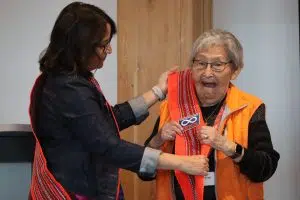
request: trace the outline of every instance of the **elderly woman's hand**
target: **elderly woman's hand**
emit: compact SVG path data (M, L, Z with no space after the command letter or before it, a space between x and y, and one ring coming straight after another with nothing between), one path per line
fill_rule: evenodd
M167 123L161 128L160 133L161 140L164 142L167 141L171 141L175 140L177 132L178 133L182 133L183 129L178 122L174 121L172 121Z
M198 138L202 144L207 144L214 148L214 149L222 151L224 153L229 156L233 154L235 147L235 143L229 140L224 136L220 134L216 128L209 126L202 126L198 132Z
M158 132L152 139L149 144L149 147L155 148L157 149L161 147L166 141L171 141L175 140L176 136L176 133L182 133L183 129L177 122L173 121L172 121L163 125L163 126Z

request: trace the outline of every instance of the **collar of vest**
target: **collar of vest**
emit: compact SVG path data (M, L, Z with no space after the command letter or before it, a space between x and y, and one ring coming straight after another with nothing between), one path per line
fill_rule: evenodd
M233 84L231 83L230 82L229 87L227 93L226 101L226 105L227 105L230 112L232 112L241 108L244 107L248 106L248 102L244 97L244 92L242 91Z
M241 96L241 92L234 84L230 83L229 88L227 92L227 96L225 102L225 108L224 113L222 117L220 126L221 130L224 128L227 121L232 114L239 112L248 107L248 102L246 101L242 98L240 98Z

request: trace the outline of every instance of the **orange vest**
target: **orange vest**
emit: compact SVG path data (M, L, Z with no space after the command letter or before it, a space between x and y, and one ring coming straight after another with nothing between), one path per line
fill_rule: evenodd
M247 149L248 143L248 125L252 116L255 111L262 103L262 101L256 97L246 93L240 90L232 84L230 84L225 102L225 108L219 128L220 132L224 132L227 138L240 144ZM263 199L263 183L253 183L244 175L240 173L239 168L233 161L232 159L228 157L220 151L216 151L215 154L216 162L215 179L216 195L218 200L259 200ZM175 200L175 197L173 187L173 178L171 175L170 171L159 170L157 174L156 183L156 200ZM169 92L169 99L162 102L160 110L160 121L159 130L167 121L168 123L171 119L170 111L171 113L173 108L170 108L170 101L174 101L170 97L174 98L174 95L170 95L170 89ZM173 153L174 142L166 142L162 147L163 152ZM180 82L174 83L173 81L169 82L169 87L172 85L181 84ZM198 199L203 199L203 197L199 197ZM186 199L189 200L195 200L193 199Z

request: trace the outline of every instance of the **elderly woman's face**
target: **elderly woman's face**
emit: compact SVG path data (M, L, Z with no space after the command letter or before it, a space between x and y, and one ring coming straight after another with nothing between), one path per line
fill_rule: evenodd
M223 46L213 46L206 49L200 50L196 55L194 59L193 65L191 66L192 70L192 75L195 82L197 95L203 107L213 105L217 103L222 100L225 95L229 85L230 81L236 78L241 70L234 71L232 67L232 62L229 58L225 49Z

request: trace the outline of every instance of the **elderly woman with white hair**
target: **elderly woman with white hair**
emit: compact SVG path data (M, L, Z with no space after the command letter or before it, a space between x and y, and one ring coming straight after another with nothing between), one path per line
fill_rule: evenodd
M265 105L260 99L237 88L231 81L237 78L243 67L243 47L232 33L222 30L213 29L203 33L194 43L188 69L170 75L168 81L168 99L161 103L160 116L156 123L152 134L146 141L145 145L179 155L202 155L208 159L209 166L207 172L204 176L191 176L179 171L158 171L156 177L156 199L196 200L200 199L209 200L217 199L222 200L250 200L263 199L263 182L269 179L275 172L280 155L273 149L270 133L265 118ZM146 181L147 177L140 176Z

